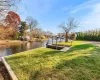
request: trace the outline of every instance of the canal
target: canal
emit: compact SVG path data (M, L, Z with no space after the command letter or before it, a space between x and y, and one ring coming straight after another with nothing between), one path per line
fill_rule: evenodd
M24 43L16 46L12 46L5 48L7 47L3 48L0 48L0 59L1 61L1 57L2 57L14 54L25 51L37 48L42 47L46 47L46 42L48 41L43 41L45 42L30 42Z

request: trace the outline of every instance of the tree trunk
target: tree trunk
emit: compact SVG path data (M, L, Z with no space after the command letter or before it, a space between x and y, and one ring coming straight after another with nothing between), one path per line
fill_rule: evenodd
M65 42L68 42L68 32L66 32L65 38Z

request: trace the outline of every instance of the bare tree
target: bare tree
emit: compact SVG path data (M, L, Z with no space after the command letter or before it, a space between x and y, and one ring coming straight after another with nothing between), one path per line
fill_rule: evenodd
M14 11L17 7L18 3L22 0L0 0L0 23L3 24L4 20L4 19L9 11Z
M53 33L49 31L46 31L44 34L45 37L48 38L52 37L53 35Z
M79 24L80 23L76 20L74 19L76 18L70 17L69 17L67 22L64 22L58 26L63 29L66 34L65 35L65 42L68 42L68 33L73 29L77 28Z
M8 12L14 10L14 8L17 8L17 3L18 3L22 0L0 0L0 20L1 20L5 17Z
M42 36L42 32L43 32L41 28L34 28L36 29L32 30L32 36L35 38L41 38Z
M33 29L37 27L39 23L38 22L38 21L30 16L29 15L26 19L26 21L29 27L30 31L31 33Z

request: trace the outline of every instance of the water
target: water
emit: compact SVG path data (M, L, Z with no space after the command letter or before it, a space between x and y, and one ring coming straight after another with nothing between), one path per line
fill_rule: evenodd
M0 48L0 58L6 56L17 53L29 50L41 47L45 47L46 46L46 42L48 41L43 41L45 42L30 42L21 44L21 45L9 47L10 48Z
M2 57L10 55L21 52L33 49L41 47L46 47L46 45L47 41L43 41L45 42L30 42L21 44L21 45L9 47L10 48L0 48L0 60L1 58ZM52 44L52 39L49 39L48 42L48 44ZM56 44L56 40L54 38L53 40L53 44ZM58 39L57 42L60 42L60 39Z

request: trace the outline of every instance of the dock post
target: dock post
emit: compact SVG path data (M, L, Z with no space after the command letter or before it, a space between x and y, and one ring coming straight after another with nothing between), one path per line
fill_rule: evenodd
M53 44L53 35L52 37L52 46Z
M56 37L56 50L57 48L57 41L58 37Z
M48 40L46 44L46 48L48 48L49 40Z

